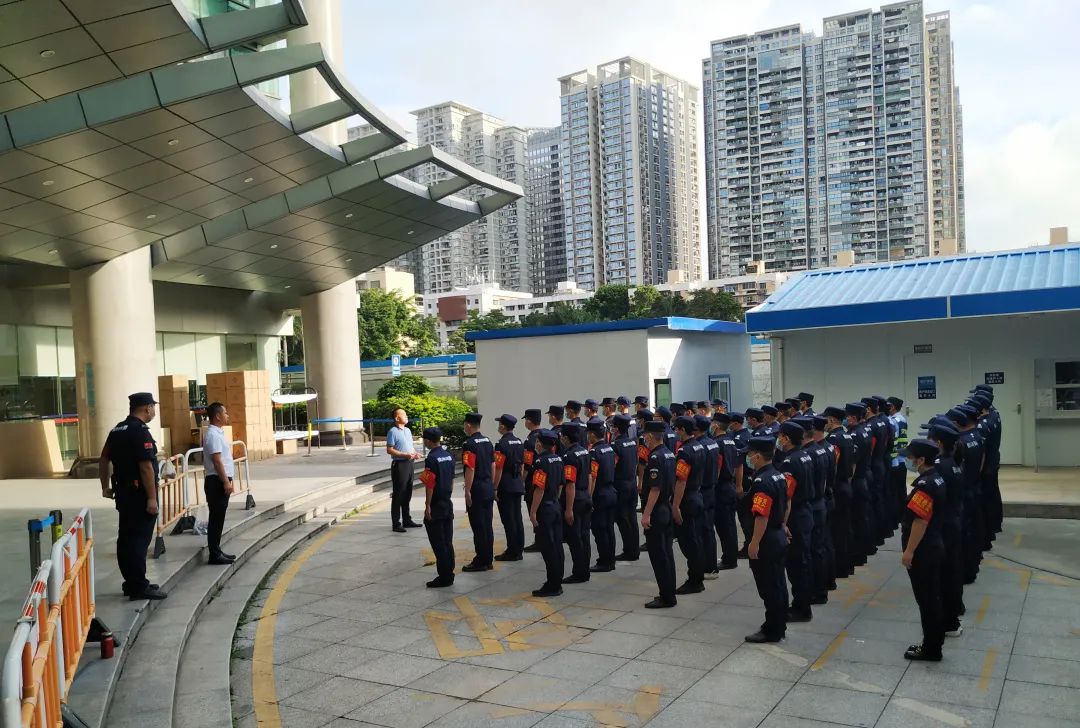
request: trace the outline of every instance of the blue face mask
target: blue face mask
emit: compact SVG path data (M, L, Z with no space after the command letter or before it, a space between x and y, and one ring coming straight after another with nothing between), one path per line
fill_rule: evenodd
M753 464L751 459L749 456L745 457L745 466L751 470L755 470L756 469Z
M909 458L905 458L905 465L907 470L912 473L918 473L919 471L913 460Z

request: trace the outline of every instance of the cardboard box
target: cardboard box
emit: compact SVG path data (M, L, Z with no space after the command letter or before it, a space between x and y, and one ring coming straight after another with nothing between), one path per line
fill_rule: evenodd
M236 425L242 425L248 423L248 410L244 407L237 407L233 408L227 407L227 409L230 419L231 424Z
M298 441L295 439L276 440L276 454L281 455L296 454L298 450Z
M189 384L189 377L185 374L173 374L169 375L162 375L158 377L159 394L163 395L168 391L175 389L182 389L187 392Z
M226 397L224 401L227 406L231 408L246 407L247 399L247 390L241 389L229 388L226 393Z
M227 387L227 373L211 373L206 375L206 384L208 391L212 389L217 389L224 391Z
M213 386L208 385L206 390L207 404L218 402L227 403L227 391L225 387Z
M229 389L258 389L258 373L255 369L245 371L230 371L225 373L226 379L226 387Z

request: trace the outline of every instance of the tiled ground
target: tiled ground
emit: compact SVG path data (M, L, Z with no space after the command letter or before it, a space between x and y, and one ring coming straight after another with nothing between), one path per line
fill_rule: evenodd
M563 597L535 600L529 593L543 581L539 555L480 574L459 574L451 589L424 589L434 570L423 529L393 534L385 510L366 513L341 527L309 554L296 553L268 579L235 638L232 680L236 725L259 726L253 702L258 695L263 724L289 727L434 726L710 726L809 728L813 726L920 726L1024 728L1080 726L1080 582L988 557L977 583L966 590L965 634L946 643L946 659L940 664L910 664L902 658L905 647L919 639L918 613L894 541L842 585L808 624L790 625L787 640L777 645L750 646L741 639L761 623L763 611L746 564L708 583L706 593L682 598L676 609L654 612L642 606L656 591L646 557L583 585L567 586ZM262 607L274 585L307 555L281 599L272 640L255 641ZM472 558L471 536L463 514L456 520L458 567ZM253 689L253 659L273 663L273 690Z

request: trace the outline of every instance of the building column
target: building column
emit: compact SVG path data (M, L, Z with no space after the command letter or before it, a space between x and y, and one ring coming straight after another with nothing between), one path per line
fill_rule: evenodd
M150 247L144 247L103 264L70 272L70 285L76 377L76 396L79 421L79 453L81 458L97 458L111 428L128 416L128 394L145 391L157 394L158 370L153 289L151 274ZM156 419L151 425L156 440L161 443L160 427Z
M355 281L351 280L330 289L301 298L301 313L304 337L304 366L308 384L318 391L318 413L320 419L359 419L363 417L356 288ZM332 435L340 430L336 425L322 424L319 429ZM345 429L351 431L363 429L361 423L345 423Z
M307 25L290 32L287 38L287 45L320 44L327 59L340 68L343 64L341 20L341 0L304 0L304 7L308 20ZM315 71L310 71L292 76L289 83L290 107L293 111L311 108L336 100L337 96ZM337 146L347 142L346 121L342 120L318 129L314 133L331 145Z

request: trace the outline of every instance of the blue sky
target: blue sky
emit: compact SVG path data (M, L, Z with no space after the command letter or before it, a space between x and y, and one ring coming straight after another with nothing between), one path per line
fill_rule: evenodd
M345 64L349 79L372 101L410 129L415 128L409 110L453 99L526 127L558 125L558 77L630 54L701 86L701 63L711 40L797 22L820 34L822 17L865 8L867 4L837 0L431 0L391 3L342 0ZM1050 226L1069 225L1073 241L1080 238L1080 55L1075 50L1075 36L1080 27L1080 0L1007 0L982 2L925 0L926 12L951 11L958 81L964 113L968 250L1008 249L1046 242Z

